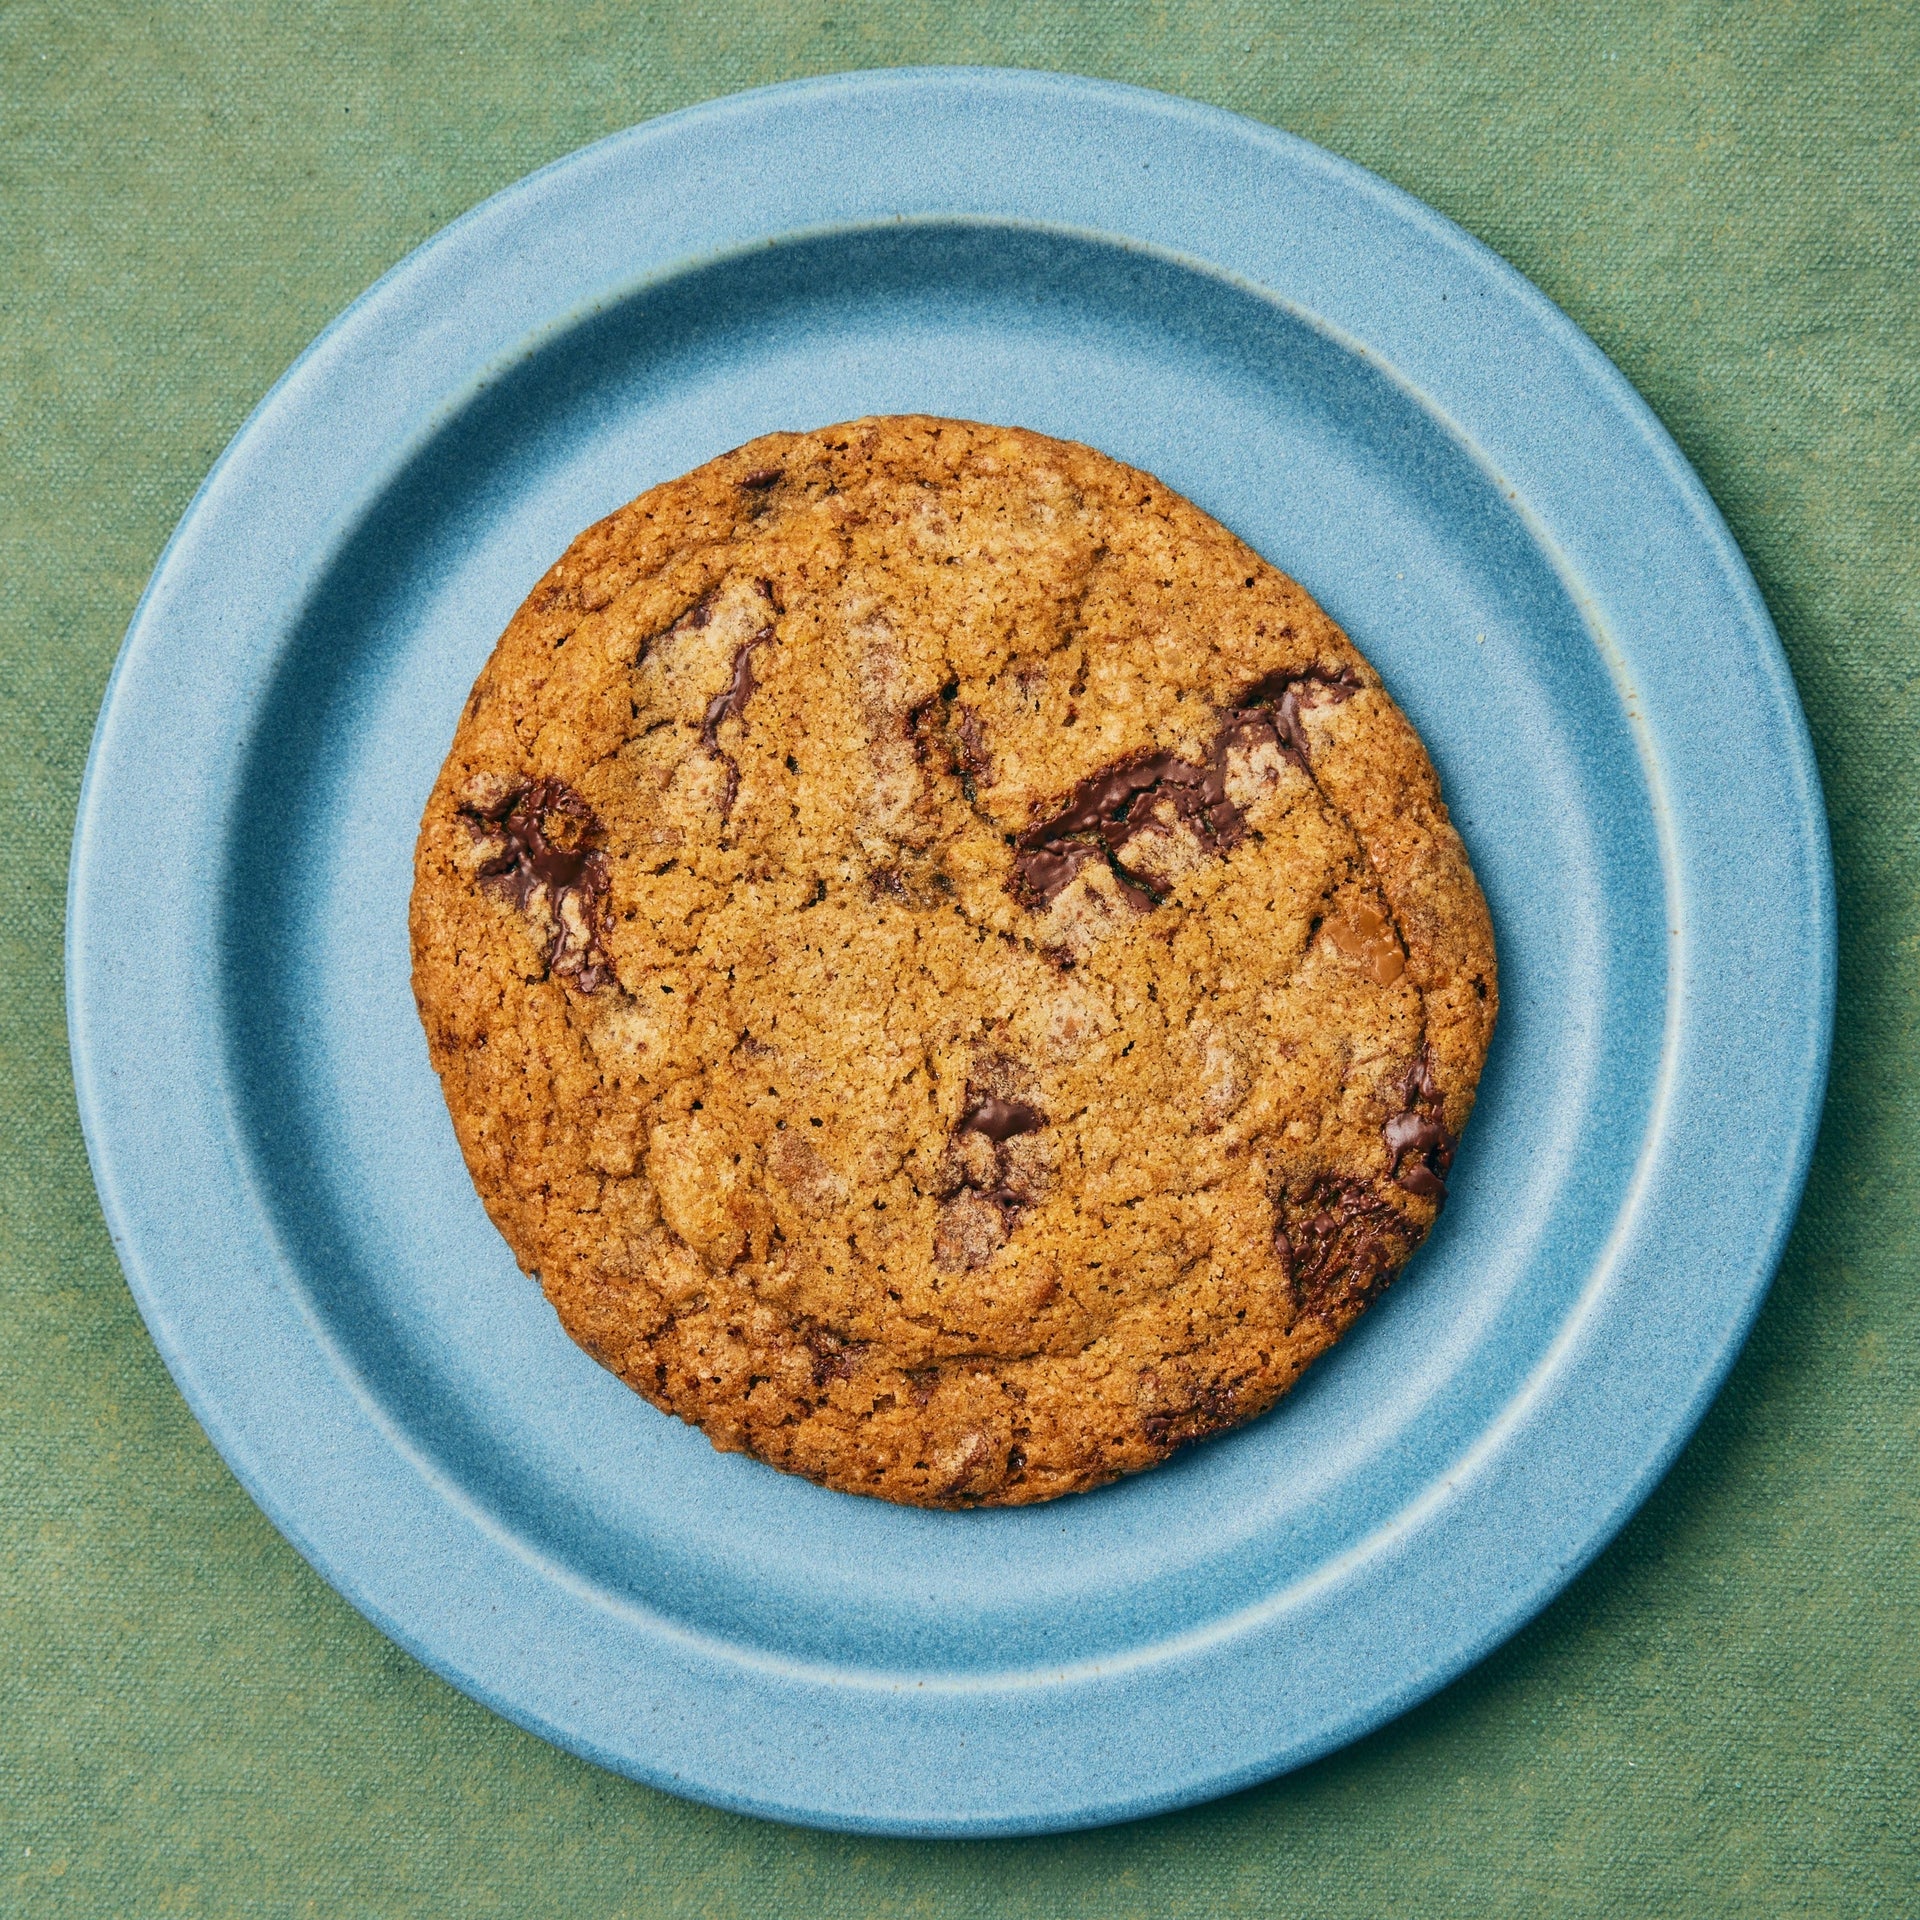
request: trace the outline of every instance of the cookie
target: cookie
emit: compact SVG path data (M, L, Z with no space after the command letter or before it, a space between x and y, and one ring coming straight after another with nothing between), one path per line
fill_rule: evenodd
M910 416L764 438L649 492L581 535L527 598L473 688L421 825L411 917L416 998L462 1151L490 1215L576 1341L643 1395L731 1448L843 1490L925 1505L1023 1504L1102 1484L1267 1409L1390 1282L1436 1219L1496 1016L1495 958L1487 912L1423 746L1366 661L1304 591L1176 493L1095 451L1022 431Z

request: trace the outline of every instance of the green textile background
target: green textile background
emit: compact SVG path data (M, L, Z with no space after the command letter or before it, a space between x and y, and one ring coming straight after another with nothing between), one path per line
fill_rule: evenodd
M0 1103L0 1911L37 1915L1076 1916L1911 1915L1920 1910L1920 1345L1915 1316L1920 967L1920 542L1920 11L1900 0L1742 8L1679 4L1089 4L708 0L682 5L72 4L0 1ZM60 964L67 843L92 720L125 623L172 524L254 401L335 311L438 225L535 166L639 118L737 88L825 70L930 60L1059 67L1178 91L1278 123L1376 169L1479 234L1570 311L1648 397L1707 481L1753 565L1792 658L1828 784L1843 922L1842 1000L1832 1094L1803 1219L1752 1342L1683 1460L1618 1542L1539 1621L1439 1698L1337 1757L1231 1801L1121 1829L1033 1842L923 1845L819 1836L698 1809L593 1770L471 1705L386 1642L300 1562L227 1475L170 1385L123 1286L91 1189L67 1073Z

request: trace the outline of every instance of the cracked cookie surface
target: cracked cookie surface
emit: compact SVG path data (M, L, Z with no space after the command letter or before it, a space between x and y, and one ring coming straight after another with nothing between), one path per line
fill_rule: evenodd
M650 492L579 536L518 612L475 685L420 829L412 910L415 991L460 1144L487 1210L576 1340L649 1399L733 1448L845 1490L934 1506L1028 1502L1101 1484L1266 1409L1395 1276L1435 1220L1496 1016L1495 953L1485 907L1422 745L1367 663L1303 590L1154 478L1088 449L1022 431L908 416L762 439Z

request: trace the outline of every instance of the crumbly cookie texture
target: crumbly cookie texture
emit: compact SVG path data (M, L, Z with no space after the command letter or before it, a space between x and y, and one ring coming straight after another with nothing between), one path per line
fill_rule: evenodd
M646 494L581 535L527 598L475 685L420 829L412 910L415 992L462 1150L489 1213L577 1342L642 1394L732 1448L846 1491L942 1506L1026 1503L1102 1484L1266 1409L1394 1277L1435 1220L1496 1016L1495 957L1486 909L1421 743L1366 661L1302 589L1153 477L1085 448L1017 430L906 416L761 439Z

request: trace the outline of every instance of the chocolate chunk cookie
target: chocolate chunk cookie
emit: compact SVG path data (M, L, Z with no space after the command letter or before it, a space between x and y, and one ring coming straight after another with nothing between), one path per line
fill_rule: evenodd
M1149 474L1027 431L894 417L760 440L647 494L583 534L530 594L475 685L421 827L411 913L416 995L462 1149L488 1211L577 1341L649 1399L733 1448L844 1490L932 1506L1029 1502L1104 1483L1267 1408L1394 1277L1435 1221L1496 1016L1495 960L1486 909L1421 743L1361 655L1301 589Z

